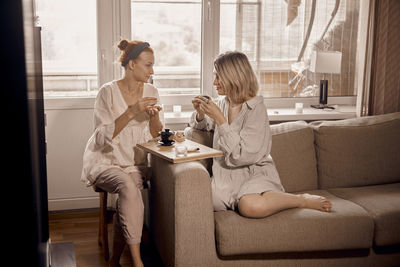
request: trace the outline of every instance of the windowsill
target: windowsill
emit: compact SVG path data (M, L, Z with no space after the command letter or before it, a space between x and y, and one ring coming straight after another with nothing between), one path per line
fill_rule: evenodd
M191 111L189 112L182 112L178 114L176 114L173 112L164 112L164 119L166 124L181 124L185 123L187 124L189 122L191 115L193 112Z
M334 105L337 107L333 110L329 109L316 109L309 107L304 108L302 114L297 114L294 108L274 108L268 109L268 116L270 121L284 121L303 120L307 121L312 120L332 120L352 118L356 117L356 106L342 106Z
M276 100L266 99L265 103L267 107L270 122L272 121L315 120L331 120L351 118L356 117L356 113L355 98L345 98L337 98L336 101L330 101L332 104L336 102L338 108L334 110L325 110L309 108L310 104L315 104L319 102L316 98L300 99L280 99ZM93 97L88 97L84 98L80 97L72 98L45 98L44 100L45 110L63 110L86 109L93 109L95 98ZM188 123L192 112L190 105L181 108L184 110L179 114L174 114L171 110L164 112L165 119L165 123L170 124L179 124ZM294 107L294 102L303 102L305 107L302 114L296 114ZM184 102L190 103L191 99L187 98ZM344 99L344 101L340 102L338 101ZM276 104L282 105L278 107Z
M295 108L272 108L268 109L268 116L270 121L288 121L303 120L307 121L316 120L334 120L352 118L356 117L356 106L346 106L337 106L337 108L333 110L327 109L316 109L308 107L303 109L303 114L296 114ZM179 114L175 114L172 112L164 112L165 124L173 124L188 123L192 112L182 112Z

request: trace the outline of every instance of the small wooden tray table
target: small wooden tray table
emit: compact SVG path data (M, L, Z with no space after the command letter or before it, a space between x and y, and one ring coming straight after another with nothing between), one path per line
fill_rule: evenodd
M190 140L186 140L182 142L176 142L170 146L164 146L158 143L158 140L152 140L148 142L141 144L137 144L137 146L145 151L164 159L170 162L175 163L179 163L197 160L202 159L222 156L223 152L219 150L214 149L201 144ZM175 147L180 145L184 145L188 147L198 147L199 150L192 152L188 151L186 156L176 156Z

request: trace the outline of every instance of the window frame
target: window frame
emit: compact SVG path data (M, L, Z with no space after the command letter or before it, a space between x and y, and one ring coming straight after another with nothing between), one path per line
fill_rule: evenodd
M122 76L122 69L116 60L119 56L116 45L121 38L131 39L131 0L97 0L97 41L98 49L97 53L98 57L98 80L99 88L102 84ZM202 0L202 27L200 88L200 92L206 94L216 97L217 94L212 85L213 81L213 61L219 52L220 0ZM357 49L356 86L356 96L329 97L329 104L351 105L355 105L365 84L364 73L365 63L370 55L365 53L367 45L367 31L363 30L359 30L358 44L361 49ZM190 103L194 95L190 94L180 95L178 94L162 95L161 100L167 112L174 104L182 106L182 110L192 110L191 105L182 105L183 103ZM312 103L313 104L318 103L318 96L305 98L264 98L267 105L274 107L294 107L294 102ZM364 29L368 23L369 4L361 4L360 9L359 29ZM57 97L55 98L68 100L78 99L80 97Z
M98 80L99 88L102 84L122 76L122 69L118 63L111 63L119 56L119 51L115 50L115 46L121 38L131 39L131 0L116 0L112 1L106 0L97 0L98 58ZM204 84L213 84L213 59L217 56L219 48L219 0L207 0L201 2L202 8L202 19L202 28L200 83L200 93L210 95L216 97L216 93L211 86L204 88ZM181 103L190 103L195 94L172 94L160 96L162 102L167 109L173 105L181 105ZM204 42L205 39L210 40L214 42ZM184 105L183 109L191 109Z

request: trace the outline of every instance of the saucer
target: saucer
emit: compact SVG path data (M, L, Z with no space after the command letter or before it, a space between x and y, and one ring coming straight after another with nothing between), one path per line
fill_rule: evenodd
M169 142L171 143L166 144L161 141L158 141L159 144L163 146L170 146L176 142L174 141Z

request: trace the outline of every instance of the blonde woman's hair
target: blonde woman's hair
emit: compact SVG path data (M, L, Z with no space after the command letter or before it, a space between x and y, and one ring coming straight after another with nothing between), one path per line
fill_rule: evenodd
M235 51L229 51L218 56L214 62L214 66L217 76L218 74L219 81L225 89L226 93L230 100L236 103L242 103L253 97L257 95L258 90L259 86L256 76L246 55L243 53Z

